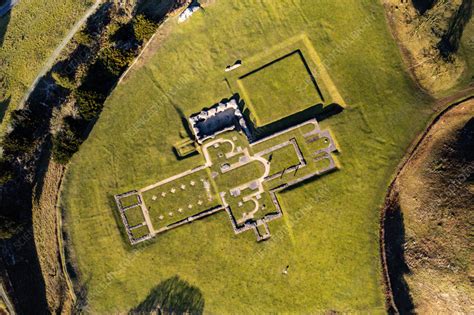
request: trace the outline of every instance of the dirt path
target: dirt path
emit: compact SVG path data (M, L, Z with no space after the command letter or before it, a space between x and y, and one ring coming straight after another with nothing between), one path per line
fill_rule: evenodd
M386 286L386 306L389 311L398 313L397 305L395 305L391 281L389 274L389 267L387 261L386 236L385 225L387 212L393 205L396 194L396 184L399 177L402 172L415 155L418 149L424 142L432 129L441 118L452 109L461 104L474 98L474 87L470 87L457 93L442 99L437 100L434 107L438 109L442 109L438 115L432 120L425 130L413 143L411 148L400 163L395 176L389 186L383 208L382 209L380 219L380 245L381 261L383 269L385 286Z
M71 309L73 300L73 294L68 286L67 278L67 274L62 262L59 258L62 257L61 226L61 218L58 212L57 205L61 184L65 170L64 166L51 161L48 166L42 182L35 189L32 216L34 231L34 238L38 257L45 284L46 294L49 310L54 313L60 313L64 310L67 314Z
M35 89L41 78L47 74L52 67L59 56L65 47L70 41L78 30L82 27L87 20L96 10L103 0L97 0L85 13L83 16L73 27L66 35L62 41L54 51L45 64L22 99L18 105L17 109L22 109L25 103L28 99L30 95Z

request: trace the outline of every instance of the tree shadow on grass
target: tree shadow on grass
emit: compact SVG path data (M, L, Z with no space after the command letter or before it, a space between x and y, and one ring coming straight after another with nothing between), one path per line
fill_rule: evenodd
M5 9L3 9L7 6L9 6L10 0L7 0L4 5L3 2L4 0L0 0L0 48L3 44L4 40L6 31L7 31L9 22L10 22L10 11L6 12L2 14Z
M148 314L152 313L163 314L202 314L204 310L204 306L205 302L200 289L191 285L177 276L175 276L162 282L157 286L151 290L147 298L136 307L129 312L129 314Z
M405 279L405 275L411 273L411 272L405 260L405 256L404 245L406 241L405 238L405 234L403 214L399 205L398 195L394 196L386 210L386 215L383 223L385 232L385 247L387 262L387 267L395 305L397 306L398 310L401 314L414 314L414 305L410 294L409 287Z
M457 52L460 46L460 43L465 26L468 24L472 16L473 6L473 0L463 0L463 1L459 8L450 21L449 26L446 32L442 37L440 41L437 46L441 54L445 59L450 57L452 54Z
M412 0L413 5L418 12L422 15L427 11L433 7L437 0Z
M8 87L8 81L6 77L4 77L3 71L0 71L0 125L4 118L6 111L11 100L9 96ZM10 12L9 12L2 16L0 15L0 47L2 47L7 29L10 21ZM2 6L2 0L0 0L0 14ZM2 63L0 60L0 67L2 67L1 64ZM5 2L10 2L9 0Z
M5 34L8 28L8 25L10 21L10 13L9 13L2 17L0 17L0 48L1 46L2 48L5 37Z
M4 100L0 100L0 124L2 123L7 109L10 103L11 99L11 97L8 97L8 98Z

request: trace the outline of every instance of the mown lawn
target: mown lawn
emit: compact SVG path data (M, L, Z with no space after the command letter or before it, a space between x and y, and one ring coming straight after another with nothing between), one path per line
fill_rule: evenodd
M125 312L142 302L154 286L175 275L201 290L205 300L205 311L216 314L286 312L314 313L332 310L351 312L384 312L384 292L379 252L379 211L391 178L407 148L431 117L430 101L419 92L404 70L398 49L387 29L383 9L378 0L305 1L275 0L219 0L179 26L175 18L164 24L162 31L167 36L145 66L134 71L128 79L114 91L91 135L71 162L63 190L62 201L81 278L88 291L91 311L99 313ZM323 129L330 129L338 144L341 169L279 195L285 216L270 224L271 240L258 244L252 232L234 235L227 214L223 212L156 237L153 242L132 250L121 236L122 223L116 220L113 195L148 185L198 165L203 161L199 154L179 161L173 152L173 145L180 142L185 132L180 115L182 110L188 116L231 95L224 78L224 68L236 60L245 60L302 33L306 35L321 59L348 107L342 112L320 123ZM281 273L288 264L290 272L286 276Z
M149 213L151 221L155 230L179 221L188 217L219 205L218 197L211 187L208 192L205 188L206 184L210 185L210 181L207 170L200 171L180 178L150 190L143 192L144 201Z
M316 86L311 81L312 75L305 67L303 61L304 56L295 52L272 63L243 76L238 80L238 84L243 93L249 97L245 99L250 110L256 118L257 125L262 126L303 110L311 106L322 103L321 99Z
M0 123L6 114L17 107L19 102L42 68L50 55L59 44L72 26L93 2L93 0L21 0L8 14L0 18ZM0 130L5 130L3 126Z
M299 164L299 160L297 154L293 145L290 144L282 148L272 152L265 156L264 158L271 161L270 164L270 176L275 174L283 171L288 168Z
M144 222L145 221L142 210L139 206L138 206L126 210L125 213L126 219L129 225L129 226L133 227Z

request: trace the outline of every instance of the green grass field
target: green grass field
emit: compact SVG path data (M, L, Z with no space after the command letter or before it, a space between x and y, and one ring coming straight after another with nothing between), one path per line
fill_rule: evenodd
M205 188L206 186L205 182L209 183L209 177L206 169L183 177L168 183L147 191L143 193L144 201L150 214L150 218L155 229L158 229L180 220L218 205L218 199L211 185L208 192Z
M4 81L6 92L0 91L0 123L5 115L16 107L46 62L48 58L61 41L72 26L93 2L92 0L64 0L60 1L48 0L21 0L10 13L0 18L0 90Z
M282 58L283 58L243 76L237 81L243 95L249 96L245 100L252 114L256 117L257 125L262 126L278 120L305 109L309 107L323 102L317 87L312 81L313 74L305 68L304 57L296 51Z
M126 210L125 213L126 218L128 223L131 227L138 225L144 222L145 221L141 208L137 206Z
M137 195L131 195L120 199L120 203L122 207L128 207L139 204L139 200Z
M131 232L132 234L134 239L137 239L149 234L150 232L147 226L145 225L146 226L142 226L132 229Z
M379 212L389 183L404 152L432 115L430 101L421 94L404 70L398 48L388 32L382 6L377 0L312 2L306 1L243 0L239 1L220 0L192 16L188 22L178 25L174 18L161 27L166 35L153 57L117 88L108 100L100 119L78 154L73 158L65 180L62 200L80 277L88 292L91 312L103 313L126 312L144 300L151 290L165 280L176 275L202 291L207 313L315 313L332 311L384 313L384 292L379 252ZM338 144L340 170L285 192L278 196L285 215L271 224L272 239L258 244L252 232L234 235L227 214L223 212L158 236L150 243L131 250L124 240L111 196L151 184L203 163L200 154L178 160L172 149L185 133L180 114L191 115L233 94L224 80L226 66L239 59L244 62L266 52L271 61L282 55L270 49L305 34L312 49L317 52L334 85L329 85L310 65L318 82L323 81L323 94L334 94L336 87L347 106L343 112L320 123L323 129L330 129ZM290 264L289 274L285 277L281 271Z
M273 175L282 171L289 167L299 164L299 160L293 145L288 145L284 147L265 156L266 159L271 161L270 168L270 175Z

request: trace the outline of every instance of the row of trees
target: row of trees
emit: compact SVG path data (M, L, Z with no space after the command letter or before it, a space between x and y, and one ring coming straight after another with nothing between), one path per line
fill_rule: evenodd
M139 52L141 47L155 32L160 21L143 13L132 17L120 11L119 7L107 1L88 20L84 28L74 38L74 42L68 44L69 56L55 64L51 72L42 79L27 101L24 108L11 112L9 131L2 136L0 148L0 239L9 236L25 222L29 222L31 214L32 194L40 169L41 159L51 151L53 158L60 163L67 163L72 156L77 151L100 114L105 100L122 74ZM59 117L60 127L52 132L51 122ZM62 108L72 107L66 116Z
M119 78L138 54L141 46L153 35L159 24L142 14L135 17L128 22L121 25L113 25L114 31L108 35L108 41L103 45L98 53L98 57L83 77L78 79L77 75L68 75L55 72L53 75L57 84L70 92L71 98L75 102L76 114L65 117L62 128L53 136L53 156L59 163L67 163L72 156L79 148L80 144L84 141L91 124L97 119L101 112L106 98L115 85ZM82 45L93 45L90 34L82 32L79 36Z

